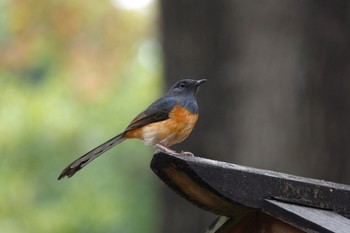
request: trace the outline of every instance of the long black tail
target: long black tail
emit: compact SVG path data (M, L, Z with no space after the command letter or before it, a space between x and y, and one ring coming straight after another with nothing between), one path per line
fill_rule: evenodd
M65 177L65 176L70 177L74 175L77 172L84 167L93 160L102 154L118 144L125 140L123 137L124 133L124 132L120 134L107 141L94 149L93 149L82 156L73 162L64 169L59 176L58 179L59 180Z

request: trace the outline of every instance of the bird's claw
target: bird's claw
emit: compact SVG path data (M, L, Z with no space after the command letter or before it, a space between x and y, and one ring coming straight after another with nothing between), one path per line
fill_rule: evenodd
M185 151L181 151L179 154L181 155L194 157L194 154L191 152Z

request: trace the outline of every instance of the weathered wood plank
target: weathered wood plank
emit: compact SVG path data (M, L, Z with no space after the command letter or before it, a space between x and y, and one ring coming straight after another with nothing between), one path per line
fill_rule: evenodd
M329 232L346 233L350 232L350 220L334 212L327 210L320 209L297 205L271 200L265 200L263 211L277 218L285 221L291 224L295 225L299 228L307 232Z
M196 157L180 156L174 156L163 153L156 153L151 162L151 167L156 174L170 187L188 200L200 207L217 214L229 216L241 215L250 211L250 208L261 209L264 207L265 199L276 200L306 206L323 209L331 210L345 217L350 218L350 186L346 185L295 176L276 172L258 169Z

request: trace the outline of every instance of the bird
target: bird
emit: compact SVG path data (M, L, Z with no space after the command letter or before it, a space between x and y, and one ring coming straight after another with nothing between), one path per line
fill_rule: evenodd
M83 168L89 163L113 147L128 139L138 139L143 140L144 144L157 147L158 149L171 155L186 155L193 156L192 152L177 152L169 148L169 147L182 141L187 138L193 129L198 119L198 105L196 99L197 93L199 86L207 81L206 79L197 80L189 79L183 79L178 81L161 97L154 102L147 108L135 117L127 127L119 134L88 152L71 163L62 171L57 180L59 180L65 177L71 178L77 172Z

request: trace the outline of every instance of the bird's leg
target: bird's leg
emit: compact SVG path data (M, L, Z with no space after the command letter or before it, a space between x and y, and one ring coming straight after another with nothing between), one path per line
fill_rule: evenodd
M169 154L174 155L178 155L180 154L175 151L170 149L169 148L162 145L158 143L154 145L156 146L156 147L162 151Z
M173 150L169 149L169 148L162 145L158 143L157 142L156 147L157 147L162 151L171 155L181 155L190 156L194 156L193 153L189 152L183 151L179 153Z

